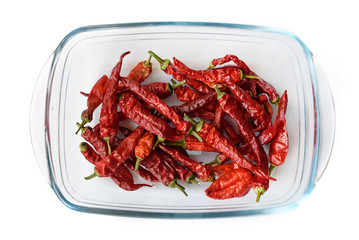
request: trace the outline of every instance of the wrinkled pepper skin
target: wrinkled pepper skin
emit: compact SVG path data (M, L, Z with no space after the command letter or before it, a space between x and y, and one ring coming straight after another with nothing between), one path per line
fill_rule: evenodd
M232 198L237 198L245 196L251 189L251 184L253 176L251 171L243 168L237 168L239 169L234 169L225 173L213 182L210 187L205 190L205 194L212 199L216 199L220 200Z
M82 129L82 131L81 136L93 146L99 155L103 158L108 154L108 147L106 141L103 139L98 131L93 131L95 130L90 127L86 127Z
M152 187L151 185L145 184L135 184L134 181L132 174L129 169L125 166L124 165L120 165L116 170L115 173L110 176L110 177L115 183L117 185L124 190L129 191L134 191L140 189L138 188L147 187Z

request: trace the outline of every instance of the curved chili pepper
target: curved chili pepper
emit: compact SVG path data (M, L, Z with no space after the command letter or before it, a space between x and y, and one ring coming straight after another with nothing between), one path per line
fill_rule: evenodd
M127 76L129 78L133 81L140 83L144 81L150 75L152 71L152 63L150 62L151 58L151 55L148 59L140 62L131 70ZM120 92L126 90L126 88L123 84L122 82L118 82L118 91Z
M130 155L134 150L139 140L143 133L144 129L141 127L137 127L134 131L119 144L110 154L103 158L95 166L95 170L93 174L85 178L87 180L91 179L96 176L103 177L107 177L111 176L122 163L125 162Z
M213 59L210 63L210 64L209 68L213 68L218 65L221 65L228 62L233 61L236 65L237 67L243 71L243 73L247 74L251 74L252 72L245 62L239 59L237 56L228 54L229 55L223 56L225 57Z
M173 58L173 63L174 67L184 74L204 83L213 88L216 85L221 84L225 85L226 83L224 79L229 78L231 82L236 83L242 80L243 78L243 71L240 69L236 67L224 67L212 69L200 70L194 70L188 67L182 62L175 58Z
M192 119L186 114L185 117L191 121L195 126L198 133L202 139L214 148L218 150L216 151L224 154L235 162L241 167L245 168L253 172L254 174L266 179L273 180L277 180L265 173L261 170L257 168L244 157L237 148L234 144L233 144L226 138L212 125L206 122L200 121L202 122L197 122Z
M151 185L145 184L135 184L134 181L133 177L131 173L127 167L123 165L120 165L116 170L110 177L118 186L124 190L129 191L133 191L137 190L142 187L152 187Z
M126 93L119 99L119 104L122 112L130 119L148 131L164 139L172 141L177 141L182 139L186 136L178 133L177 133L176 129L172 128L169 124L153 115L145 108L143 106L135 96L131 93Z
M144 85L142 86L151 92L155 94L160 98L163 99L168 97L172 95L173 91L176 91L181 85L185 83L185 80L173 84L162 82L155 82L150 84Z
M205 84L194 79L178 71L170 61L169 59L163 59L161 58L153 52L149 51L148 53L156 59L160 64L161 69L167 74L172 75L173 78L179 81L186 80L186 83L198 92L202 94L207 94L213 91L210 87Z
M93 146L99 155L103 158L108 154L108 146L105 140L103 139L98 131L96 131L90 127L89 126L84 128L82 126L82 129L79 123L77 123L77 124L81 130L82 131L81 136Z
M120 56L120 60L113 69L110 76L109 81L109 85L104 96L102 104L100 116L99 120L100 124L100 132L102 137L104 138L108 145L109 153L111 152L110 139L115 137L117 134L119 123L119 116L117 110L118 103L117 96L117 88L121 70L123 58L131 52L125 52Z
M180 180L185 181L183 182L189 183L200 184L199 182L195 180L195 175L189 170L183 166L181 165L173 159L166 153L162 151L160 153L165 162L175 169L176 172Z
M84 110L81 115L81 119L82 121L76 133L77 134L83 126L87 123L91 122L93 118L93 113L96 108L102 103L104 96L109 84L108 77L104 74L94 85L91 90L88 96L87 101L87 109Z
M159 144L159 148L171 156L175 160L180 162L192 172L194 173L199 180L204 182L213 181L214 176L210 170L205 166L190 158L183 154L179 151L177 149Z
M185 194L185 196L188 196L186 192L184 187L177 183L176 173L174 169L163 160L161 155L156 151L153 151L147 158L142 161L142 163L159 181L166 186L173 188L175 187L179 189L181 192Z
M175 142L165 142L164 144L167 146L177 146L181 147L186 150L193 151L213 152L217 152L218 151L211 146L204 142L199 142L197 138L193 136L189 135L183 139L179 141Z
M214 113L204 108L200 108L200 109L193 111L187 114L192 117L198 117L204 120L209 121L213 121L215 116Z
M134 171L136 172L138 169L140 162L148 156L152 151L153 147L155 143L155 136L154 134L146 131L140 139L136 147L135 148L135 152L136 162Z
M153 107L159 112L170 120L182 134L185 134L189 132L191 125L191 123L187 121L183 120L183 118L179 115L170 107L162 100L156 95L143 87L143 86L137 83L132 81L128 78L121 78L121 80L126 87L127 87L139 97L148 104Z
M136 172L138 175L147 181L152 182L159 182L159 180L149 171L142 166L140 164ZM135 162L134 157L130 156L124 163L125 166L129 169L133 171L134 171L135 167Z
M172 107L175 111L176 112L181 115L184 113L189 113L193 111L197 110L216 100L216 96L217 96L216 92L211 92L211 93L201 96L200 97L188 102L182 104L178 106L174 106Z
M90 163L95 164L101 160L101 156L87 143L85 142L81 142L79 146L80 150L83 155Z
M233 82L227 81L226 80L228 89L229 89L237 101L239 101L246 110L250 116L250 118L254 123L256 127L253 131L262 131L271 125L271 122L269 117L265 110L253 99L243 91L240 87L236 86Z
M257 75L253 72L251 73L256 76L258 77L256 78L254 78L256 85L260 91L268 95L269 98L271 102L272 103L277 105L280 98L280 97L273 85L269 83L262 78Z
M213 182L210 187L205 190L205 194L209 197L215 199L227 199L237 197L242 197L246 195L249 191L251 187L252 177L253 179L252 172L244 168L239 168L231 170L225 173ZM224 165L219 165L222 166Z

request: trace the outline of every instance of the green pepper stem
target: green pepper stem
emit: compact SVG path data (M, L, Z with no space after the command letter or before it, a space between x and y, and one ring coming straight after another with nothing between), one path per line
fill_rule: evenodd
M184 84L185 84L186 80L184 80L182 81L173 83L173 85L170 85L171 89L173 90L178 87Z
M208 166L216 164L221 165L222 163L219 157L217 156L216 155L215 160L212 161L204 165L207 166Z
M168 59L163 59L161 58L153 52L152 51L148 51L148 53L156 59L160 64L160 66L162 70L166 70L166 69L170 63L170 60Z
M194 130L193 129L190 133L190 135L194 136L195 137L201 142L203 142L203 140L198 133Z
M81 124L76 123L76 125L78 126L78 130L74 133L77 134L78 134L78 132L83 128L85 124L91 122L91 120L83 116L81 118L82 121Z
M104 137L102 138L106 141L108 148L108 153L110 156L111 152L110 141L110 137Z
M256 202L259 203L260 199L260 198L266 191L264 187L258 187L258 186L254 188L254 192L255 192L257 196L256 198Z
M152 65L151 61L152 55L150 55L148 59L143 62L143 65L146 67L151 67Z
M136 157L136 161L134 169L134 172L137 172L138 168L139 170L140 163L143 159L137 156Z
M180 140L175 142L168 141L164 142L164 145L169 146L177 146L181 147L186 150L186 143L185 138L184 138Z
M243 77L249 79L249 78L254 79L259 79L260 77L255 75L243 74Z
M277 98L270 102L273 104L275 104L275 105L278 109L279 105L280 97L279 95Z
M85 142L81 142L79 146L81 152L83 152L87 150L88 148L86 143Z
M153 147L153 149L154 151L157 146L159 144L165 141L165 139L157 135L157 138L155 143Z
M276 166L271 163L270 166L269 170L269 174L270 176L272 172Z
M84 177L85 180L89 180L95 177L100 177L98 172L97 172L96 168L95 168L93 173L90 175L86 177Z
M187 119L195 126L199 123L198 122L194 120L185 113L184 112L184 117Z
M217 95L217 100L218 100L223 97L226 93L225 92L221 92L218 87L216 84L214 88L218 96Z
M207 69L211 69L215 67L215 66L211 61Z
M82 134L86 131L87 127L82 126L81 128L81 124L77 122L76 124L79 128L81 130L81 134Z

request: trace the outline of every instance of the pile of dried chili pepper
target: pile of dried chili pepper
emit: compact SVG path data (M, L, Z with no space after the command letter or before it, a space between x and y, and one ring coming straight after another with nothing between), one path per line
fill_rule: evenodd
M190 184L209 184L203 194L213 199L226 199L244 197L253 189L258 203L261 196L268 191L271 182L277 180L271 176L274 167L284 164L289 148L289 141L285 116L288 103L287 90L280 96L274 86L252 71L246 63L233 54L211 60L209 68L197 70L191 68L175 57L171 60L163 59L150 50L148 58L133 65L127 76L122 76L121 71L122 66L129 66L124 57L131 52L126 52L120 55L119 60L108 77L104 75L93 85L88 94L81 92L87 99L87 107L81 114L81 123L77 123L77 133L81 131L82 142L79 149L87 161L94 165L94 172L84 179L89 180L95 177L108 177L123 190L132 191L159 184L180 190L184 195L188 196L184 186ZM172 78L171 83L158 81L147 83L146 79L151 76L153 66L151 62L152 57L159 62L161 70ZM200 162L192 155L193 151L213 154L213 159L209 159L205 162ZM179 104L170 106L166 99L174 92ZM93 119L98 107L100 112L99 119ZM139 178L133 178L133 174L137 174ZM135 126L132 130L129 125Z

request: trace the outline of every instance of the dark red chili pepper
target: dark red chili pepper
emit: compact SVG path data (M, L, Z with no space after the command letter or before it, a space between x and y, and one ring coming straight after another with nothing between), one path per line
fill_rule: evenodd
M101 135L105 140L108 144L109 153L111 152L110 143L110 139L115 137L117 134L119 123L119 117L117 109L118 108L117 89L118 84L120 76L120 73L124 56L125 56L131 52L124 52L120 57L119 61L113 69L110 76L109 81L109 85L104 96L102 104L100 116L99 120L100 124L100 131Z
M236 144L240 142L241 141L241 137L236 133L233 127L228 121L224 120L223 123L223 128L227 134L229 140L234 144Z
M257 88L262 92L268 95L269 98L271 102L272 103L277 105L280 97L273 85L269 83L259 76L252 72L251 74L255 76L256 76L253 80L256 84Z
M195 70L191 69L188 67L183 63L177 59L173 57L173 63L176 69L177 69L184 74L204 83L213 88L216 85L220 84L225 85L226 83L225 78L229 78L231 82L236 83L242 80L243 78L243 74L242 70L236 67L224 67L212 69L200 70Z
M150 62L151 58L151 55L148 60L142 61L137 64L130 72L127 76L129 78L133 81L140 83L142 82L151 74L152 70L152 63ZM118 82L118 91L120 92L125 90L126 88L123 84L122 82Z
M213 120L212 124L219 130L221 130L223 125L223 119L225 115L225 113L220 106L218 106L215 111L214 119Z
M228 62L233 61L236 65L237 67L243 71L243 73L247 74L251 74L252 72L249 68L244 61L240 60L237 56L228 54L228 55L225 56L221 58L213 59L210 64L209 68L213 68L218 65L221 65Z
M211 198L216 199L227 199L237 197L242 197L246 195L250 190L253 176L252 177L252 172L244 168L238 168L234 169L225 173L213 182L210 187L205 190L206 195ZM224 166L223 164L218 166Z
M105 93L109 84L108 77L104 74L95 84L92 88L87 99L87 109L84 110L81 115L81 119L82 121L76 133L77 134L83 126L87 123L92 121L93 117L93 113L96 108L102 103Z
M166 162L168 164L175 169L176 172L180 180L181 180L187 183L192 183L199 184L199 182L195 180L195 175L189 170L183 166L173 159L166 153L162 151L160 153L162 157ZM157 151L159 151L158 149Z
M119 103L122 112L130 119L148 131L154 134L159 136L164 139L171 141L177 141L183 139L185 135L180 134L173 128L167 123L151 114L139 101L132 93L127 92L120 98Z
M155 136L153 133L149 132L145 132L141 138L140 139L136 147L135 146L135 151L136 163L134 171L136 172L138 169L140 162L144 159L152 152L154 144L155 144Z
M277 116L276 121L277 128L276 130L277 132L275 136L270 145L269 154L269 161L271 165L270 171L272 171L275 166L278 166L283 164L288 153L289 149L289 144L288 133L287 129L286 124L285 114L288 100L287 95L287 91L285 91L280 100L278 109L280 109L280 111Z
M127 160L127 159L134 150L139 140L143 133L144 129L141 127L137 127L134 131L119 144L110 154L105 157L101 159L101 161L96 164L94 173L86 178L87 180L97 176L103 177L107 177L111 176L122 163Z
M216 152L218 151L211 146L204 142L200 142L196 137L189 135L183 139L179 141L175 142L165 142L165 145L168 146L179 146L186 150L195 151L212 152Z
M286 121L285 118L286 111L287 107L287 100L288 102L287 92L285 91L282 96L281 100L279 102L278 109L276 115L276 117L272 126L269 127L262 132L258 135L258 139L261 145L266 144L270 142L276 136L278 127L281 121Z
M175 148L170 147L159 144L159 148L168 154L175 160L180 162L192 172L194 173L199 180L205 182L209 181L213 181L214 176L210 170L205 166L183 154Z
M90 127L89 126L84 128L83 127L81 128L79 123L77 123L81 130L82 131L81 136L93 146L99 155L103 158L108 154L108 146L105 140L103 139L98 131L96 131Z
M212 112L204 108L200 108L200 109L193 111L187 114L190 115L192 117L198 117L204 120L209 121L213 121L215 116L216 115Z
M227 81L227 86L237 101L239 101L246 110L246 111L249 115L251 120L252 120L256 127L253 131L262 131L271 125L271 122L269 117L265 110L261 107L259 103L258 103L243 91L242 89L231 82Z
M170 75L175 79L179 81L186 80L186 83L198 92L202 94L207 94L213 91L210 87L205 84L194 79L178 71L170 61L169 59L163 59L151 51L147 52L156 59L160 64L162 70L166 73Z
M81 142L79 146L80 150L83 155L90 163L95 164L101 160L101 156L87 143L85 142Z
M197 110L216 100L216 96L217 96L216 92L211 92L211 93L201 96L200 97L188 102L182 104L178 106L173 106L173 108L177 113L181 115L184 113L189 113L193 111Z
M132 174L126 166L122 165L120 165L116 170L110 177L118 186L124 190L129 191L133 191L137 190L142 187L152 187L151 185L145 184L135 184L134 181Z
M160 182L166 186L173 188L175 187L177 188L187 196L188 196L186 192L184 187L177 183L176 173L174 169L174 168L167 164L166 164L165 160L163 160L161 155L156 150L151 153L148 157L141 162Z
M177 83L171 84L163 82L155 82L150 84L144 85L142 86L151 92L155 94L160 98L163 99L168 97L172 95L173 91L176 91L181 85L185 83L185 80L182 81Z
M152 182L159 182L159 180L149 171L140 165L138 168L138 170L136 172L138 175L147 181ZM135 167L135 160L134 156L130 156L124 163L125 166L129 169L133 171L134 171Z
M143 87L143 86L137 83L132 81L128 78L121 78L121 80L126 87L127 87L139 97L148 104L153 107L159 112L170 120L182 134L185 134L189 132L191 126L190 122L186 121L162 100L159 97Z
M276 180L257 168L246 159L240 152L234 144L233 144L226 138L212 125L206 122L201 121L199 123L190 118L186 113L185 117L191 121L195 126L196 130L202 139L214 148L218 150L216 151L224 154L235 162L241 167L245 168L253 172L254 174L266 179Z

